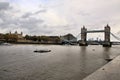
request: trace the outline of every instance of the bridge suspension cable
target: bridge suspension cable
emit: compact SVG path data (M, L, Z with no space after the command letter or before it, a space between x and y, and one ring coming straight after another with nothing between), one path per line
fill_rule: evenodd
M78 38L79 37L81 33L80 33L75 37Z
M81 35L81 33L80 33L76 36L77 39L82 37L80 37Z
M114 38L120 41L120 38L115 35L112 33L110 33Z

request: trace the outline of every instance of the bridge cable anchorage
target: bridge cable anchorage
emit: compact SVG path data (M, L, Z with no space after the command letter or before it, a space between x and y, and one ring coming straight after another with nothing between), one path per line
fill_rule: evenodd
M116 39L120 41L120 38L115 35L114 34L110 32L111 35Z

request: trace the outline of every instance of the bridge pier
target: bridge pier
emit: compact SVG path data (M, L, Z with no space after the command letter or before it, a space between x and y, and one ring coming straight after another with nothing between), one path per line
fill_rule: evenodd
M87 42L81 42L80 40L79 45L80 46L88 46Z
M112 43L110 42L105 42L101 45L103 45L103 47L111 47L112 45Z

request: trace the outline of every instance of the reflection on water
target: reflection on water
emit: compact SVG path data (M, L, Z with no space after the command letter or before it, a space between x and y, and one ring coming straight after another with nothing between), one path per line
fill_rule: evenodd
M119 55L120 49L119 51L120 46L114 46L111 48L105 48L101 46L86 46L88 47L82 46L70 46L52 45L13 45L11 46L0 46L0 80L81 80L85 77L99 68L107 63L106 58L111 58L115 57ZM40 48L49 49L52 51L49 53L34 53L33 51L37 49L42 49Z
M103 53L103 57L106 59L110 59L110 53L111 55L110 48L109 47L105 47Z

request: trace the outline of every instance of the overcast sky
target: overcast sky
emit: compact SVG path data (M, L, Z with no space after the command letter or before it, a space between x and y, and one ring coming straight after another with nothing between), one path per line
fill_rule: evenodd
M113 33L120 33L120 0L0 0L0 33L5 33L10 31L13 32L17 30L18 32L22 32L21 31L25 34L38 35L63 35L69 33L76 35L80 33L81 28L84 24L86 26L88 30L97 29L104 29L104 25L105 27L108 23L109 24Z

